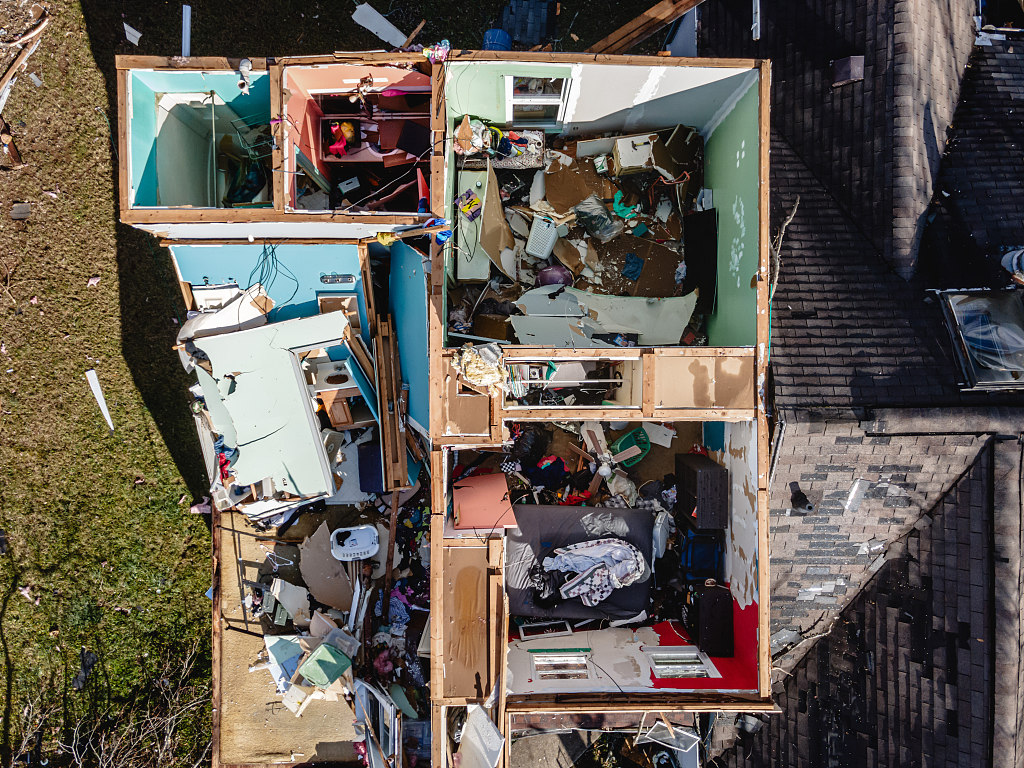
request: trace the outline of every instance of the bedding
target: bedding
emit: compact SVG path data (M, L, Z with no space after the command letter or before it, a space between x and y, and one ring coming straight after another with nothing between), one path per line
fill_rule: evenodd
M511 615L545 619L577 619L600 618L615 620L635 617L649 607L653 553L653 533L655 514L642 510L540 505L513 505L517 526L506 531L505 582ZM630 584L611 590L607 597L593 605L586 605L581 595L562 599L555 605L547 607L535 604L531 575L536 568L541 568L544 558L556 556L555 549L609 538L619 539L633 545L642 554L641 573Z

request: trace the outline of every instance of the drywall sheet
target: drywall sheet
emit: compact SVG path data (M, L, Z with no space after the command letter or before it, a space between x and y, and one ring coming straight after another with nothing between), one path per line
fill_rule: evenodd
M546 286L525 292L516 303L526 317L514 316L510 319L521 343L573 347L613 347L609 341L593 338L594 334L639 333L638 344L642 346L676 345L691 317L696 300L696 295L658 299L601 295L559 286Z
M754 346L756 342L756 275L759 264L759 120L758 90L756 79L706 141L705 150L705 186L711 189L718 216L718 260L717 305L708 322L709 346Z
M424 255L414 248L398 240L391 247L391 261L389 303L391 313L395 319L395 324L402 380L409 389L409 418L425 429L429 424L429 353L426 273L424 269Z
M357 295L361 328L364 339L368 341L368 326L358 250L357 245L343 244L276 245L271 250L258 243L208 245L171 245L170 250L182 280L197 285L237 284L243 290L259 282L275 304L267 318L272 323L319 314L318 295Z
M711 458L728 469L730 481L729 502L729 520L725 563L726 579L729 583L733 595L741 608L745 608L758 600L757 571L757 460L756 421L724 423L724 446L721 451L711 451Z
M325 521L317 529L312 536L306 538L299 547L300 559L299 565L303 580L313 597L318 601L332 608L346 612L352 608L353 588L343 562L334 558L331 552L331 534Z
M491 618L488 614L487 585L487 547L445 547L443 558L444 587L442 596L443 610L443 642L444 696L485 698L491 691L485 690L488 673L488 640Z
M347 320L341 311L195 340L196 346L208 356L213 368L213 376L200 380L207 401L219 399L234 426L239 454L232 467L239 485L256 484L270 476L277 490L303 496L316 496L333 493L334 487L321 442L319 425L315 420L304 383L300 375L294 349L324 347L341 343Z
M754 387L754 357L722 357L718 356L696 357L672 357L656 356L651 363L655 366L654 389L655 408L740 408L751 409L755 408Z

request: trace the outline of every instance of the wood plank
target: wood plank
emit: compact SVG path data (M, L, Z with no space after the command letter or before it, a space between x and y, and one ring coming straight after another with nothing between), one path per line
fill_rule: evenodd
M771 694L770 613L770 577L769 570L770 548L768 531L769 521L769 512L768 491L759 489L757 496L758 506L757 514L758 566L758 667L759 693L767 699Z
M119 70L116 74L117 96L117 136L118 196L121 219L131 206L130 187L128 168L130 153L128 138L128 132L127 73Z
M271 122L270 128L273 139L273 146L271 158L272 174L272 197L275 211L283 213L285 209L285 184L284 161L285 125L282 119L283 111L283 95L282 90L283 66L276 64L269 69L270 107Z
M431 501L430 530L430 561L433 565L430 570L430 603L432 616L437 617L431 621L431 652L430 661L431 679L430 688L432 701L436 701L444 696L443 679L444 623L439 617L443 615L446 598L443 586L444 540L444 511L446 507L444 456L442 450L433 450L429 456L431 481L430 497Z
M589 52L606 54L623 53L633 46L649 37L663 27L675 21L700 4L701 0L662 0L588 49Z
M191 57L187 58L144 55L117 55L115 59L115 67L119 70L139 69L188 70L220 70L237 71L241 58L217 57ZM267 58L250 57L253 71L259 72L267 70Z
M761 60L753 58L687 57L671 57L668 61L664 57L641 55L623 55L570 52L539 52L519 51L509 52L487 51L453 51L449 54L448 61L494 61L560 63L599 63L658 66L680 66L726 68L742 68L751 69L759 66Z
M221 572L222 533L221 528L221 513L215 504L211 504L212 516L212 569L211 580L213 592L212 596L211 679L212 689L211 693L212 701L212 767L217 768L220 764L221 691L221 677L220 673L222 653L221 588L220 584Z
M359 224L383 228L398 226L417 226L431 217L427 214L390 214L368 212L359 214L328 211L320 213L308 213L288 212L282 216L272 208L197 208L180 207L176 208L133 208L122 213L122 219L131 224L161 224L207 222L229 223L234 222L309 222Z

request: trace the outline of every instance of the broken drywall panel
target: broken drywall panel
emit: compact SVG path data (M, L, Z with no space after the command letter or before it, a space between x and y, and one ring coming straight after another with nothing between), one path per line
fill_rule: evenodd
M357 5L352 15L353 20L393 47L398 48L403 46L407 37L380 13L367 3Z
M337 610L346 611L351 609L353 590L351 582L343 563L334 558L331 552L331 534L325 521L317 529L312 536L306 538L299 547L300 557L299 566L304 581L309 591L317 601Z
M467 716L457 756L457 764L462 768L495 768L502 753L504 738L483 707L472 703L467 708Z
M724 424L724 450L711 452L710 457L728 470L730 482L729 505L729 522L726 534L727 540L725 564L726 581L730 584L730 589L741 609L758 600L757 513L757 430L755 421Z
M281 579L275 578L271 586L271 594L284 608L288 613L296 627L304 628L309 626L311 619L309 608L309 593L305 588L294 585Z
M107 424L111 434L113 434L114 430L110 413L95 370L90 368L85 374L93 395Z
M608 347L617 345L607 339L595 338L595 334L637 334L636 344L643 346L677 345L691 316L696 302L696 295L658 299L601 295L571 288L546 286L525 292L515 304L526 317L512 316L511 321L518 334L520 329L533 340L528 342L520 335L521 344L535 342L547 346L557 346L556 341L570 341L569 347L580 346ZM551 322L537 322L545 317Z

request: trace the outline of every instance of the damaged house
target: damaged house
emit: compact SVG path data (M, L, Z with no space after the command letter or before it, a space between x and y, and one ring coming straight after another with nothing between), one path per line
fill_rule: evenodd
M124 57L118 60L122 220L160 237L172 260L188 312L174 348L195 380L190 403L209 475L214 532L214 761L216 765L319 764L511 766L526 761L532 734L591 727L631 731L641 752L666 742L681 760L703 762L718 713L771 713L768 548L769 423L766 413L770 275L768 226L769 68L767 60L428 50L421 53L356 53L273 59L176 59Z

